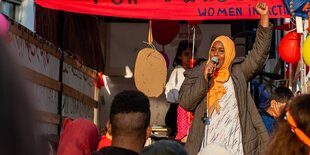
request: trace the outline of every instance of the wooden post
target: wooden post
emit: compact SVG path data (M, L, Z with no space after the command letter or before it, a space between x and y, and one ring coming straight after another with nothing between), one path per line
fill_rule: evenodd
M99 105L100 107L98 100L99 102L99 99L100 89L95 86L94 87L94 100L97 101L98 105L97 107L94 107L94 116L93 120L94 124L98 125L97 126L98 128L99 113Z
M289 87L292 91L292 79L293 81L292 75L293 77L292 70L292 64L291 63L287 64L289 65Z
M306 83L306 75L305 64L302 58L300 60L300 85L301 93L305 93L307 92ZM300 44L300 54L302 57L303 45L304 41L306 37L307 36L303 34L305 33L301 33Z

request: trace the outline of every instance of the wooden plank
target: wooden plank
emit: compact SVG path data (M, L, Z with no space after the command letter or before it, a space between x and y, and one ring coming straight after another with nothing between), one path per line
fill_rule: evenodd
M61 54L59 52L58 53L56 48L53 48L46 44L44 44L42 48L43 48L43 50L52 55L59 59L61 58Z
M61 53L57 51L59 49L57 49L51 45L44 39L36 34L30 31L24 27L19 24L13 23L12 25L11 23L10 31L14 34L18 36L26 41L43 50L50 54L59 59L61 58ZM97 71L91 69L83 65L78 66L74 58L71 58L67 56L64 58L64 62L72 66L76 69L91 77L95 78L97 73ZM68 53L70 52L65 52Z
M14 34L20 37L21 35L22 37L22 31L20 31L17 25L13 25L13 23L10 28L10 31Z
M78 65L75 60L74 58L71 58L67 56L65 57L64 58L64 62L70 65L76 69L89 76L90 77L95 78L97 73L97 72L83 65Z
M25 74L27 79L37 84L54 90L59 91L60 91L61 87L61 83L58 81L51 78L47 76L32 70L28 68L22 66L22 70Z
M65 84L63 84L63 92L64 94L73 98L80 101L85 104L89 106L94 108L98 108L98 102L84 94Z
M61 55L57 50L56 47L51 47L46 40L34 33L24 27L19 24L13 23L12 25L11 23L10 31L14 34L18 36L26 41L43 50L57 58L60 59Z
M52 113L38 110L34 111L36 112L36 114L38 121L45 122L45 123L49 123L59 125L61 124L61 120L60 117L61 119L60 115L56 114L57 113Z

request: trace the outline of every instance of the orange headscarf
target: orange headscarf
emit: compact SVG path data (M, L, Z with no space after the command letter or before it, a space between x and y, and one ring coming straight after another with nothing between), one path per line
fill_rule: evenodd
M297 127L297 124L292 116L291 117L290 111L287 111L286 114L286 119L289 124L290 124L292 132L295 133L298 138L305 144L309 147L310 147L310 139L302 130Z
M230 73L229 68L232 62L235 57L235 47L234 43L229 37L225 36L218 36L213 42L211 46L212 47L215 42L219 41L223 44L225 53L225 59L223 65L217 70L216 70L213 81L213 84L209 90L207 96L208 94L208 99L207 106L209 115L210 117L215 109L218 113L220 109L219 101L224 94L226 94L226 91L223 85L223 83L227 82L230 76ZM209 63L210 59L210 50L209 52L209 58L207 63Z

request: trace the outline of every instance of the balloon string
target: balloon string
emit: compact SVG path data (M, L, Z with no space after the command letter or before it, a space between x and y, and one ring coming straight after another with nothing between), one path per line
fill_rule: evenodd
M288 31L287 32L287 33L292 32L297 30L297 28L294 28Z
M192 59L194 59L195 43L195 40L196 36L195 35L196 33L196 29L195 24L192 28L193 32L193 41L192 54Z
M149 46L153 49L156 50L156 48L154 44L149 44L149 42L143 41L143 43L147 44Z
M188 43L187 47L189 47L190 39L190 26L188 22Z

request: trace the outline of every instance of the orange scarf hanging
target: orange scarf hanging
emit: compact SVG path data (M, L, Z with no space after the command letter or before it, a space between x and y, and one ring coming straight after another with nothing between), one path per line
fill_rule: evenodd
M213 42L211 46L212 47L214 43L214 42L219 41L223 44L225 52L225 59L223 65L217 71L216 69L215 75L213 80L213 84L209 90L207 96L208 94L208 99L207 106L209 115L210 117L215 109L218 113L220 109L219 101L224 94L226 94L226 91L223 85L223 83L227 82L230 76L229 68L232 62L235 57L235 47L234 43L229 37L225 36L218 36ZM207 63L209 63L210 59L210 50L209 52L209 58Z

